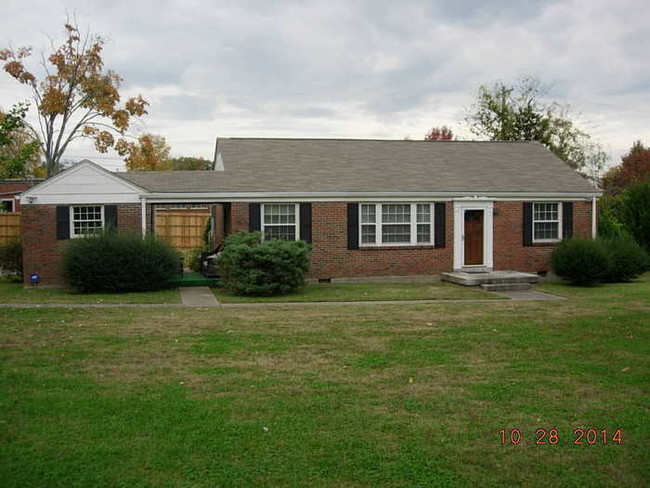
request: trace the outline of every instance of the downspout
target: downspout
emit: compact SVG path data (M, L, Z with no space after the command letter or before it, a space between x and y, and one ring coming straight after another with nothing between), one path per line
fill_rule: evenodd
M146 217L146 200L144 196L141 196L141 231L143 239L145 237L147 232Z
M594 240L597 236L597 197L593 196L595 197L592 197L592 232L591 230L592 237Z

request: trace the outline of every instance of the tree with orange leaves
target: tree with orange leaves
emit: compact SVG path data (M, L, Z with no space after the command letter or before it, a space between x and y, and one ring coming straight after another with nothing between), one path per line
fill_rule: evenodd
M25 62L31 53L31 48L6 49L0 50L0 61L4 62L4 70L13 78L31 89L38 116L38 127L27 126L40 141L45 159L48 176L58 172L60 160L71 142L80 137L87 137L92 139L97 150L103 154L113 147L120 155L127 155L132 145L124 137L133 118L146 114L147 102L140 96L128 99L122 105L119 89L122 78L113 71L104 69L102 54L105 41L102 37L89 34L82 36L77 26L66 23L67 40L47 57L43 56L42 66L44 73L42 80L38 80L35 74L26 67Z
M607 195L616 195L621 193L629 187L650 179L650 147L644 146L642 142L639 140L635 142L627 155L623 156L621 164L609 169L602 179L602 185Z
M172 170L172 165L169 159L171 147L166 143L166 139L162 136L151 134L144 134L138 137L137 143L129 143L128 153L125 158L127 170L132 171L142 170L149 171Z

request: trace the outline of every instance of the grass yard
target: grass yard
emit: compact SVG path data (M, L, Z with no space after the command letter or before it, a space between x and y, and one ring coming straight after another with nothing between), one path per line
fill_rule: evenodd
M72 303L90 303L95 304L102 303L113 304L118 303L123 304L180 303L181 299L177 289L164 290L152 292L148 292L113 294L88 294L72 293L61 289L33 288L24 288L21 283L14 283L0 282L0 303L40 303L49 304Z
M650 480L650 280L648 274L640 282L580 289L554 283L541 288L570 297L567 301L463 303L296 308L202 309L0 309L1 366L0 429L1 437L0 477L3 487L77 487L100 486L172 487L255 486L407 487L414 486L649 486ZM536 429L558 429L558 444L535 445ZM600 438L593 444L575 445L573 431L594 428ZM519 445L502 445L499 431L517 429L523 434ZM611 442L617 428L622 430L622 444ZM602 430L607 430L607 444L602 444Z
M474 299L500 299L505 298L476 288L463 287L447 283L432 283L420 282L418 283L331 283L309 284L297 292L281 296L271 297L260 297L238 296L231 294L220 288L212 289L219 302L227 303L280 302L323 302L346 301L375 301L398 300L451 300Z

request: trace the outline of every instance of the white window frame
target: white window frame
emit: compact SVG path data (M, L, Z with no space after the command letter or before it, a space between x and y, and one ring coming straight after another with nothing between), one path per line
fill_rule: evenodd
M435 206L433 202L364 202L359 204L359 210L358 241L360 247L391 247L400 246L404 247L421 246L434 246ZM401 243L383 242L383 234L382 230L384 224L382 220L383 209L383 205L410 205L410 241ZM429 242L417 242L417 224L429 225L430 229ZM362 243L363 226L372 226L373 224L375 228L375 243ZM363 223L363 212L362 207L371 205L375 207L375 223ZM428 205L430 218L429 222L417 222L417 205ZM386 225L400 225L395 223L386 223Z
M11 206L11 210L8 212L6 213L12 213L16 212L16 207L15 200L12 198L8 198L10 199L0 199L0 203L9 202Z
M69 208L69 218L70 238L82 238L87 236L89 234L76 234L75 229L74 222L75 224L74 213L74 208L91 207L99 207L101 215L101 228L99 229L104 229L106 224L105 217L105 209L104 205L92 205L71 205Z
M294 241L300 240L300 220L299 203L268 203L266 204L261 204L260 223L260 227L262 234L262 239L265 240L266 238L266 227L276 227L280 226L284 227L289 226L295 226ZM274 205L294 205L295 221L293 224L288 223L274 224L265 224L265 217L266 207Z
M532 243L554 243L558 242L562 240L563 217L562 212L562 204L559 202L540 201L538 202L533 202L532 215ZM535 239L535 227L537 223L556 223L558 228L557 239ZM535 210L536 206L542 204L552 204L557 205L557 220L535 220Z

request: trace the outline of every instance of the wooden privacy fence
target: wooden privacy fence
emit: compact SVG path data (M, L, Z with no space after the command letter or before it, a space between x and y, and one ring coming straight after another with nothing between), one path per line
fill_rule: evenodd
M21 234L21 213L0 213L0 244L9 242L15 240L20 240Z
M188 212L156 211L155 216L155 230L156 234L170 244L173 248L183 251L203 247L204 243L203 237L210 214L205 212Z

